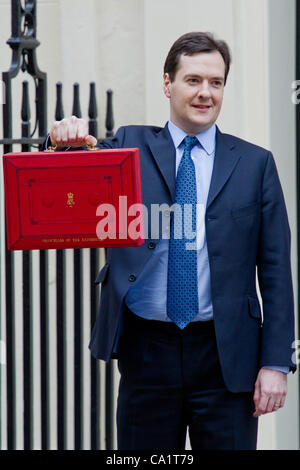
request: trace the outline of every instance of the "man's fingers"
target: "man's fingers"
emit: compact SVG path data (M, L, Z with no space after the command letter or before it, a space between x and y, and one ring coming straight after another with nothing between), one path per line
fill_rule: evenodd
M85 139L86 146L87 145L92 146L96 146L97 144L97 139L94 137L90 135L88 135Z
M69 139L69 127L70 127L68 119L63 119L57 129L60 134L59 144L60 143L61 143L66 146L68 145Z
M270 413L277 410L280 405L280 399L279 402L272 396L271 396L268 401L267 407L266 408L265 413Z
M59 122L55 121L52 125L50 129L50 138L53 145L57 145L57 127L58 129Z
M272 394L268 395L263 395L258 399L254 399L255 405L255 412L252 416L257 417L267 413L270 413L276 411L284 406L285 402L285 395L283 394Z
M261 396L261 393L260 384L258 380L255 384L255 388L254 392L253 399L255 406L255 412L257 411L259 404Z
M284 407L286 398L286 393L284 393L281 398L280 403L280 408Z
M74 122L74 126L76 129L76 136L78 141L84 142L88 134L88 125L87 121L83 119L79 119L75 118L77 120L72 122ZM71 118L71 119L72 120L74 117Z
M73 115L72 118L70 120L68 128L68 142L76 141L78 133L78 125L76 122L76 118L74 119Z
M277 396L274 401L273 410L271 411L276 411L284 406L285 402L286 394L284 393Z
M61 134L62 141L68 145L74 146L75 145L83 145L85 138L88 133L88 128L87 123L85 120L77 118L73 116L69 119L62 121L62 136Z
M55 130L54 135L56 144L59 145L63 145L63 128L62 124L59 124Z
M285 401L285 397L284 394L273 394L269 399L268 405L266 411L266 413L277 411L284 406Z
M74 147L79 146L83 146L87 144L93 146L97 145L97 140L92 136L88 135L88 124L86 120L73 116L70 118L66 118L60 121L54 122L50 130L50 135L51 141L54 145L66 147L69 146Z
M267 367L260 370L255 384L255 391L254 395L255 409L253 416L256 417L260 416L264 414L276 411L284 406L285 400L287 393L287 375L283 372L277 370L269 369Z
M261 394L261 395L257 404L256 403L256 408L254 413L253 416L256 417L260 416L260 415L264 414L268 404L269 398L269 397L264 394Z
M260 398L260 386L258 382L255 383L254 395L253 397L255 405L257 402L258 404L258 402Z
M50 130L50 136L52 144L61 145L63 145L66 141L67 143L67 128L66 121L64 118L62 121L58 121L54 122Z

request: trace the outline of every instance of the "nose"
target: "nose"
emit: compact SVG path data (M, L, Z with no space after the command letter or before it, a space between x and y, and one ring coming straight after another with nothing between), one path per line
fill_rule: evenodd
M204 99L210 98L211 96L210 88L209 85L208 81L204 80L201 84L198 91L198 97Z

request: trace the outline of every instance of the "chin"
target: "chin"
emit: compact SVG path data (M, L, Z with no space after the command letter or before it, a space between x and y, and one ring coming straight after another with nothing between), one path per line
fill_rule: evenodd
M212 124L209 122L196 122L189 126L193 131L193 132L198 133L208 129Z

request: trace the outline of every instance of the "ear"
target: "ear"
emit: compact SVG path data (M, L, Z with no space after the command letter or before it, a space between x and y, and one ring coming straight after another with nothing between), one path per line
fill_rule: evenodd
M164 93L167 98L170 98L171 96L170 89L171 85L171 81L168 73L165 73L163 77L163 87Z

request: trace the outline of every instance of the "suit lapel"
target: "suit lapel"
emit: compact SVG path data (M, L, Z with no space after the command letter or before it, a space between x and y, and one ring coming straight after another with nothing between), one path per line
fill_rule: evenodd
M207 203L207 208L209 207L220 192L232 173L241 156L236 147L234 143L230 140L229 136L226 136L220 132L217 127L216 142L216 152L215 156L213 169L211 182L209 191Z
M235 145L231 140L229 136L222 134L217 127L216 142L216 151L211 181L207 203L207 209L220 192L232 173L241 156ZM169 190L173 202L174 201L175 191L175 175L176 153L167 125L149 141L149 146L161 174Z
M166 124L166 126L149 141L149 146L157 165L162 176L169 190L173 202L175 193L175 175L176 153L173 142Z

